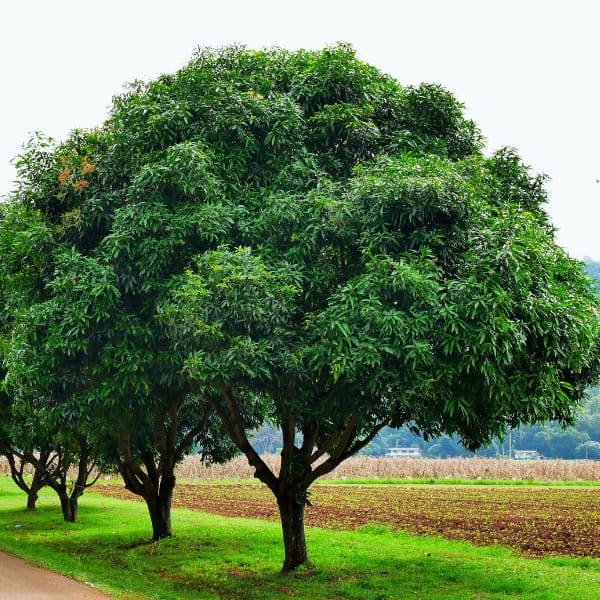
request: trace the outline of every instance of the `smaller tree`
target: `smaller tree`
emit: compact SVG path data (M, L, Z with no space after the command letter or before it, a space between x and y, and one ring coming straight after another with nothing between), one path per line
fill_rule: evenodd
M0 452L8 461L12 479L18 487L27 494L27 510L35 510L39 490L47 484L45 476L51 462L52 450L46 439L38 439L37 443L32 445L26 423L14 414L14 395L7 385L7 373L5 357L14 326L14 313L22 306L43 294L42 272L46 263L48 244L50 237L47 230L40 223L35 212L23 207L17 209L9 203L0 202L0 393ZM33 471L31 481L25 474L30 467Z
M149 138L169 131L152 118L156 131L152 133L124 127L135 114L141 115L134 96L115 100L114 112L103 128L91 131L74 131L63 144L54 144L38 136L30 141L17 161L20 181L6 215L29 213L32 218L18 227L6 227L6 238L23 240L17 252L8 243L0 249L2 260L12 261L15 278L31 273L40 284L40 294L24 295L11 311L10 337L6 346L8 379L21 396L37 397L37 402L51 401L52 410L71 419L73 411L82 417L83 433L101 453L103 462L117 467L128 489L144 498L150 512L154 540L171 534L170 506L175 483L174 468L184 455L200 444L206 458L229 458L237 449L213 431L217 420L211 408L197 398L181 374L183 363L156 321L156 305L189 260L190 253L206 247L231 226L231 210L217 197L210 205L204 201L213 179L203 161L202 144L180 144L165 155L144 149L146 164L140 164L140 151ZM37 256L35 233L44 232L45 260L30 266L19 257ZM189 174L187 167L198 167Z
M36 503L38 499L38 492L46 485L45 474L52 452L49 448L39 447L36 454L19 448L16 444L17 437L14 432L14 428L9 425L11 413L11 406L2 406L2 421L0 425L0 455L4 456L7 460L13 481L27 496L27 510L32 511L36 510ZM31 477L27 476L26 472L32 469L33 473ZM42 467L35 466L34 461ZM8 431L9 427L12 431L9 435Z
M71 523L77 520L79 498L83 495L85 490L97 481L100 472L96 470L96 452L90 436L86 432L85 418L75 418L75 412L68 415L63 411L57 410L60 406L55 402L37 397L33 398L18 398L13 408L15 418L19 423L18 449L13 449L14 455L22 462L29 462L34 467L38 480L55 491L59 499L64 520Z
M93 485L100 475L99 471L94 475L95 465L93 451L87 439L82 434L67 442L63 442L50 456L46 463L41 462L36 455L32 455L29 459L37 470L43 473L43 478L46 484L54 490L58 495L64 520L68 522L75 522L77 519L79 498L83 495L85 489ZM71 468L75 470L75 477L71 480L70 473Z
M157 405L152 413L136 410L121 419L121 423L112 426L108 423L103 424L107 429L102 449L103 460L116 467L124 482L126 489L142 498L147 505L152 527L152 537L155 541L172 535L171 516L172 495L176 484L175 468L192 449L198 450L205 461L224 462L235 456L236 449L227 438L223 436L216 416L209 406L189 394L187 398L182 396L178 402L172 402L167 406Z
M3 411L3 420L0 427L0 453L7 458L14 483L27 494L27 510L35 510L39 490L45 486L51 487L58 495L65 521L75 522L77 517L78 500L86 488L96 482L98 475L92 477L95 464L95 453L88 438L71 423L67 424L60 418L60 423L55 420L57 415L50 407L42 403L42 407L19 399ZM26 465L33 467L33 474L31 480L25 475ZM75 478L71 482L71 474L74 470ZM7 399L10 395L5 391L3 395Z

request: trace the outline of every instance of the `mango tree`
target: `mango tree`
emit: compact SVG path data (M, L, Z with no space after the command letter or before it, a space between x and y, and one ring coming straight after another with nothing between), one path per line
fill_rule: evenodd
M45 248L48 237L44 228L36 227L37 220L30 210L9 210L9 204L0 203L0 254L1 258L0 275L0 385L0 453L6 458L13 481L27 496L27 510L35 510L39 492L46 484L45 475L51 461L52 449L45 439L33 441L23 421L15 412L15 397L5 384L7 377L4 355L14 324L13 314L20 307L43 294L43 285L41 278L45 261ZM30 479L27 475L28 471L33 471Z
M29 272L28 257L38 248L33 232L44 231L45 259L36 268L43 292L11 307L11 323L6 341L4 364L11 393L19 396L23 411L51 411L57 422L86 424L85 433L102 454L103 463L117 467L128 489L144 498L149 509L154 540L171 535L170 507L177 463L190 451L201 449L206 460L223 460L235 453L235 447L218 433L216 416L206 402L198 398L181 372L183 360L169 343L156 317L155 303L173 284L172 276L182 271L188 253L204 250L216 234L227 231L230 221L223 206L212 207L191 200L182 192L177 196L166 183L147 193L144 183L137 180L138 166L121 162L113 170L111 161L123 146L135 157L133 141L119 138L118 127L109 123L102 130L76 131L60 145L39 137L27 144L18 160L19 183L9 202L8 215L29 211L32 221L18 232L24 239L20 247L5 246L1 260L6 263L18 254L14 277L23 277ZM11 228L4 229L7 239Z
M176 347L188 354L184 369L189 381L217 412L225 430L255 469L255 476L271 489L280 509L285 549L284 572L308 563L303 518L312 483L368 444L382 427L406 425L428 439L446 433L459 435L470 450L483 446L512 426L554 419L571 424L586 388L598 375L598 298L579 264L556 245L544 205L543 177L532 174L512 149L484 157L477 128L463 116L462 107L449 92L431 84L408 89L356 59L352 50L343 46L312 53L275 51L254 54L237 48L200 56L174 80L195 83L194 92L212 95L196 132L213 156L227 156L238 165L222 186L239 205L235 239L223 241L222 247L201 253L160 311ZM250 433L256 411L281 428L283 439L280 470L272 471L253 448ZM181 99L181 89L173 83L172 105ZM228 136L218 129L226 121Z
M9 348L8 377L17 387L59 385L105 428L139 483L155 495L172 490L171 467L185 445L209 424L208 449L219 437L214 418L276 497L282 518L286 572L308 562L302 519L313 481L365 446L383 426L406 425L428 437L455 432L473 449L510 427L549 418L571 423L586 387L598 377L598 298L580 266L556 245L544 205L543 177L533 175L511 149L484 157L481 135L452 94L435 84L407 87L357 59L352 48L342 45L316 51L202 49L177 73L132 86L114 102L110 117L99 130L77 133L49 153L35 144L24 153L16 202L39 211L57 244L48 298L19 319L19 334ZM272 472L252 447L251 431L265 419L283 430L281 468ZM130 439L140 451L127 452ZM142 476L132 465L146 465ZM164 473L165 491L157 484Z

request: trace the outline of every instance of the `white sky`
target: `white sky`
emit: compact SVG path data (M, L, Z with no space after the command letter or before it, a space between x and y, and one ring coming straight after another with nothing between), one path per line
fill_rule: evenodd
M322 47L339 41L353 44L360 58L395 76L402 84L440 83L456 95L487 138L489 152L506 145L516 147L527 164L551 176L549 211L558 232L558 240L574 257L600 258L600 169L598 141L600 137L600 89L598 63L600 56L600 3L595 0L311 0L296 1L274 0L87 0L0 0L0 60L2 80L0 91L0 196L11 190L15 174L10 162L30 133L37 130L62 140L72 128L97 126L104 121L113 97L126 81L148 79L183 66L197 46L221 46L239 42L255 49L275 45L290 49Z

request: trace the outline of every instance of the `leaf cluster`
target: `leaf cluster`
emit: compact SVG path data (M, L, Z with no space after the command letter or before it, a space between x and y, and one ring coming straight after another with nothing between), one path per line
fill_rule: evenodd
M350 46L338 45L318 51L250 50L244 48L200 49L183 69L150 82L135 82L115 99L108 120L97 130L75 132L60 145L39 136L30 141L17 161L20 180L0 233L11 324L6 360L12 385L33 395L36 389L50 390L64 408L73 403L111 429L118 423L151 443L157 436L151 420L177 406L189 411L178 434L181 440L202 417L203 401L225 407L224 389L239 399L241 424L256 425L261 414L301 432L323 452L354 451L380 426L407 424L428 436L458 432L468 446L482 445L508 425L557 418L569 423L586 386L598 377L598 298L580 266L556 246L544 207L543 177L532 174L510 148L484 158L481 135L452 94L437 85L406 87L358 59Z

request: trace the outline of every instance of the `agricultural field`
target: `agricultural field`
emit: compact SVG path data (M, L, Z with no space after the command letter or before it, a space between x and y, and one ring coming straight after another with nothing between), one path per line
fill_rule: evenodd
M600 558L600 461L514 461L485 458L429 459L389 459L358 456L347 461L311 489L311 505L306 509L306 525L327 529L354 530L373 524L416 534L435 535L485 546L494 544L512 548L519 555L529 557L560 556ZM265 486L251 483L253 470L242 456L222 465L207 465L197 456L189 456L177 467L179 482L175 489L173 505L215 515L279 521L276 503L271 493ZM105 476L89 492L117 498L140 500L124 489L121 480L114 476ZM372 482L402 479L403 485L356 485L360 477ZM279 456L262 457L275 471L278 467ZM506 485L453 485L454 479L475 484L493 483ZM0 473L8 474L7 466L0 461ZM570 487L556 486L556 482L569 483ZM421 485L433 481L447 485Z
M600 558L600 487L584 488L493 486L428 486L384 485L369 486L316 485L312 487L311 505L306 510L306 525L330 529L353 530L372 524L382 525L394 530L403 530L417 534L436 535L470 542L479 545L500 545L512 548L519 554L527 557L562 556ZM175 488L174 506L230 517L242 517L278 521L277 506L271 493L265 486L249 484L205 484L180 484ZM110 483L96 486L93 492L124 499L136 499L120 485Z
M334 471L324 476L321 480L342 480L362 478L375 479L456 479L554 482L559 481L600 481L600 461L588 460L545 460L523 461L489 458L452 458L448 459L410 458L381 458L366 456L355 456L345 461ZM177 477L192 480L206 481L248 479L253 477L254 470L244 457L238 457L223 465L213 465L204 463L198 455L186 457L177 469ZM268 455L262 457L272 470L279 471L279 455Z
M345 461L336 469L319 480L342 481L353 479L438 479L497 480L527 482L572 482L593 481L600 482L600 461L590 460L546 460L524 461L490 458L451 458L447 459L419 458L382 458L366 456L355 456ZM186 456L176 470L177 480L209 481L251 480L255 472L245 457L240 456L222 465L206 463L199 455ZM279 471L279 455L265 455L261 457L273 471ZM4 457L0 457L0 475L10 475L8 464ZM25 468L25 474L32 474L30 465Z

